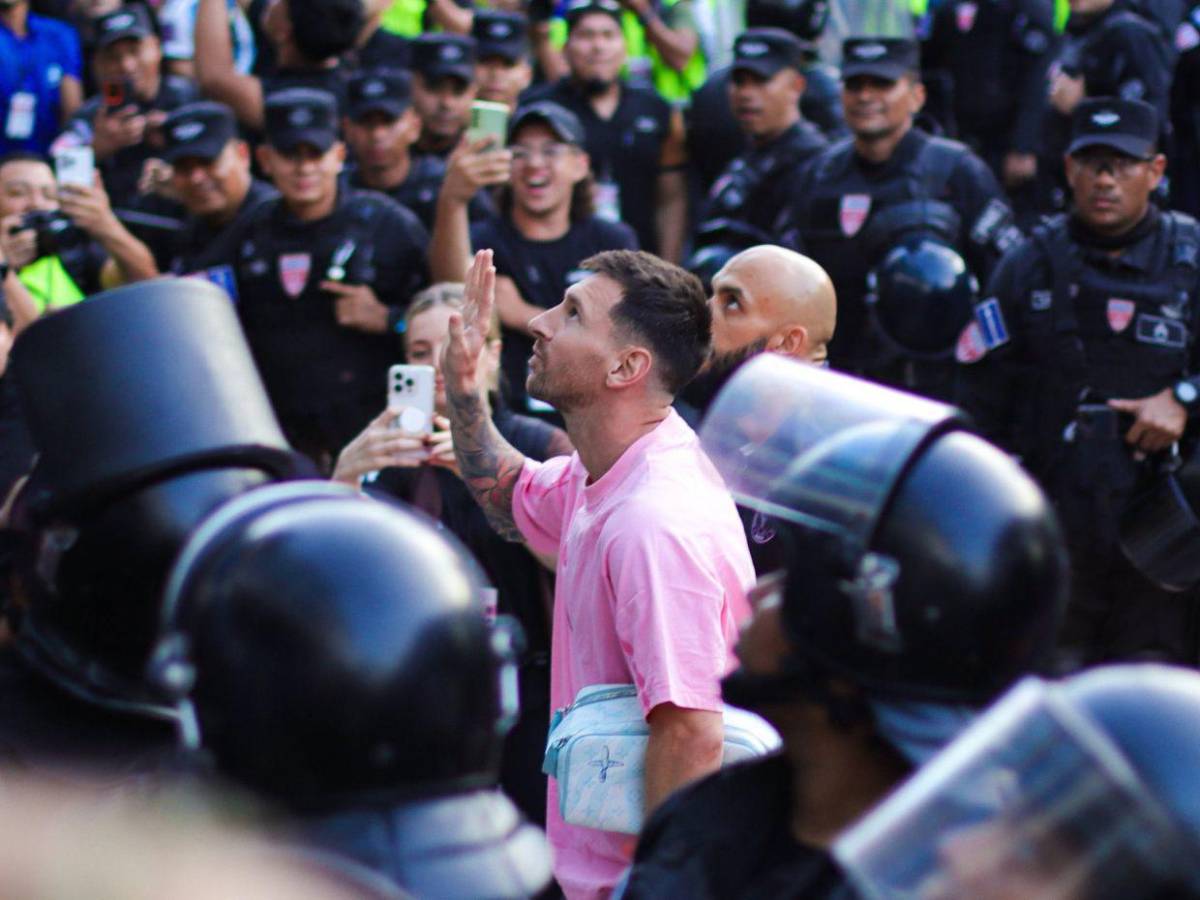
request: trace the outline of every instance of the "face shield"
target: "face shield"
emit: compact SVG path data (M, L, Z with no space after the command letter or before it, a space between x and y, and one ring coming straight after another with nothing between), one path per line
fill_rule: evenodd
M834 844L833 853L864 899L962 900L1107 900L1158 896L1163 886L1197 886L1193 854L1179 829L1106 734L1064 697L1062 688L1030 677L1015 687L951 745Z
M743 365L715 398L700 430L701 443L738 503L763 515L835 537L849 552L861 555L869 545L884 506L910 461L934 437L963 423L952 407L765 352Z

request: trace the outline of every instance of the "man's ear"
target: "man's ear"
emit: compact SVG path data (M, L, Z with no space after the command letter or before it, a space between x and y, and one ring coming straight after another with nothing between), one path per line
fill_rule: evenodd
M802 360L807 358L811 350L808 331L803 325L793 325L776 332L768 341L766 349L783 355Z
M648 349L636 345L630 347L623 352L612 369L606 375L606 386L612 389L621 390L635 386L643 382L649 377L653 367L653 357Z
M590 161L590 156L582 148L578 148L578 152L574 153L571 157L569 171L572 184L576 184L583 180L591 172Z

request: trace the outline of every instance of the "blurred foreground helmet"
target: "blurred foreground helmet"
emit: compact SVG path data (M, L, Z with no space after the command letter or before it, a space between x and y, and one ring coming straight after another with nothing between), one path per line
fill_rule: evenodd
M978 283L959 254L949 246L934 238L913 234L901 239L868 275L867 303L885 340L907 356L923 359L950 359L961 332L971 318L978 293Z
M215 286L195 279L161 279L113 290L33 323L18 339L12 351L12 372L38 455L32 475L17 499L6 539L14 546L6 612L17 628L17 646L26 660L65 689L91 702L163 718L172 715L167 699L155 693L143 678L161 619L160 599L169 566L192 529L210 512L230 498L262 484L295 475L301 463L284 441L228 297Z
M784 29L807 41L814 41L821 36L829 17L829 0L747 0L746 7L747 28L775 27Z
M701 428L701 441L739 503L756 511L753 533L780 541L787 574L782 613L797 669L846 678L875 696L940 703L977 704L990 699L1021 675L1045 663L1065 604L1066 557L1055 516L1039 489L1008 456L969 432L954 408L770 354L763 354L744 365L718 395Z
M194 709L199 739L223 773L305 816L333 816L360 811L384 816L383 836L357 843L354 853L421 897L510 897L536 894L550 875L541 833L523 821L513 805L496 790L502 740L518 713L516 667L521 632L505 618L490 626L485 620L479 570L470 556L428 520L414 512L365 498L352 489L317 481L265 487L229 503L204 523L181 554L167 590L165 636L154 664L158 679L178 690L182 707ZM343 834L354 829L331 818L331 827ZM373 859L380 844L396 849Z
M1104 667L1054 685L1032 677L1020 683L902 787L836 841L833 852L859 892L869 900L897 897L948 898L1036 897L1040 900L1186 898L1200 895L1200 674L1158 665Z

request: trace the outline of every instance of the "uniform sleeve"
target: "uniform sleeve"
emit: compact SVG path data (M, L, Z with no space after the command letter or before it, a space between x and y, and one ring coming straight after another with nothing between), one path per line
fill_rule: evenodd
M1020 81L1017 87L1018 100L1016 116L1010 138L1009 150L1020 153L1036 153L1040 150L1042 125L1047 107L1047 86L1048 72L1056 42L1053 26L1053 9L1050 0L1025 0L1017 13L1011 38L1016 43L1016 54L1020 62Z
M976 347L978 358L969 349L965 352L961 340L957 357L960 365L956 402L970 416L983 436L1010 452L1016 452L1019 436L1013 433L1020 367L1021 334L1013 329L1019 327L1018 305L1026 300L1032 281L1028 276L1035 263L1030 243L1026 243L1012 250L1001 259L988 285L983 299L977 307L975 321L968 325L979 337L978 323L981 309L998 315L1005 340L991 349L982 344Z
M413 295L430 283L430 278L426 251L429 240L428 233L414 213L394 203L392 208L384 218L384 231L388 238L378 250L377 264L380 270L390 272L390 277L380 279L380 287L384 290L379 296L380 301L390 306L406 306Z
M542 463L527 458L515 488L512 501L514 521L527 545L535 552L546 555L557 555L565 522L571 478L574 472L573 461L578 457L557 457Z
M1019 244L1021 235L1015 224L1012 211L994 175L988 166L971 152L963 155L952 180L956 206L962 219L962 228L965 239L962 243L968 265L981 283L986 283L1000 258L1008 251Z
M709 561L701 558L697 548L663 522L654 509L632 503L619 519L609 520L617 532L607 549L606 570L617 597L614 618L618 639L634 679L644 714L666 701L683 708L716 711L722 709L719 682L729 657L721 618L726 594Z
M1151 26L1135 27L1132 23L1119 28L1120 41L1114 61L1115 83L1115 93L1123 99L1141 100L1154 106L1158 111L1161 121L1166 121L1171 81L1171 71L1166 46L1163 40Z
M823 154L819 154L784 181L781 191L785 199L775 223L773 230L781 245L802 253L804 252L802 233L804 223L803 218L803 205L809 194L808 184L811 176Z

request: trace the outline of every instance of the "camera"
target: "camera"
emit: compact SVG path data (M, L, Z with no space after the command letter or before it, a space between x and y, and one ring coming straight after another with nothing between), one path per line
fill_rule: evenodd
M36 237L36 252L38 258L54 255L76 246L87 238L86 234L61 210L31 210L24 215L18 224L9 229L11 234L30 229L34 230Z

